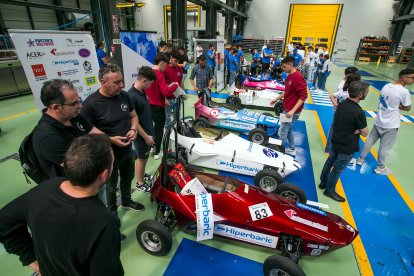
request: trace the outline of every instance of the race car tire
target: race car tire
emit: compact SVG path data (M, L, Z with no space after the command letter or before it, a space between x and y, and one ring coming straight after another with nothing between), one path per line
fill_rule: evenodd
M264 146L268 144L269 138L269 137L266 131L262 128L258 127L259 128L252 129L248 134L248 140L252 141L254 143L259 144Z
M276 151L283 153L285 153L285 149L284 145L278 145L272 144L268 144L266 147L270 148Z
M231 105L237 108L238 110L241 106L241 99L237 96L231 95L227 97L226 102L226 103Z
M281 275L302 276L306 276L306 275L302 269L294 262L288 258L283 256L273 255L275 256L271 256L266 259L263 265L263 272L265 276L274 275Z
M262 115L273 117L275 116L271 113L269 112L268 112L263 112Z
M280 116L281 112L282 114L284 110L283 105L283 101L279 101L274 105L274 109L276 116Z
M210 123L209 122L206 118L202 117L200 117L198 118L193 121L193 125L206 128L210 127Z
M143 220L137 227L136 232L136 237L138 242L143 249L148 253L155 256L163 256L167 254L171 250L172 244L172 237L170 232L167 227L155 220Z
M268 168L267 168L260 171L255 175L254 180L254 185L264 191L269 192L273 192L276 190L277 186L283 182L283 178L282 177L276 170Z
M305 204L306 204L307 200L305 192L298 186L294 184L290 183L281 183L281 184L277 186L275 191L274 193L279 195L287 199L294 200L295 202L299 202Z
M168 152L167 155L167 165L169 165L174 166L176 163L176 159L175 152ZM182 164L183 165L187 164L186 163L186 162L183 157L179 154L178 155L178 162Z

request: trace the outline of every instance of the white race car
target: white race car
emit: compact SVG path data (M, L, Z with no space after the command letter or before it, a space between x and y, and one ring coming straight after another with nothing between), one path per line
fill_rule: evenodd
M285 154L277 150L281 146L272 145L265 147L249 141L227 131L200 127L192 127L186 122L180 121L177 135L179 156L184 159L180 162L187 162L193 165L245 175L254 176L254 184L267 192L272 192L276 189L277 185L283 182L283 178L291 173L300 169L301 165L291 156ZM171 162L175 162L175 153L170 153ZM169 139L174 140L175 135L172 133Z
M234 106L237 108L244 107L249 108L267 110L274 111L278 117L283 110L282 101L278 101L275 105L270 105L270 101L277 97L282 91L267 89L260 90L240 89L236 89L232 92L230 92L230 96L226 99L226 103Z

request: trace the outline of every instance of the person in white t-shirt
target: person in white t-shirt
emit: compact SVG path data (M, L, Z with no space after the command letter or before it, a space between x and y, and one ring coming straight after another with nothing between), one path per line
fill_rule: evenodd
M400 126L400 110L409 111L411 108L410 92L403 86L409 85L414 83L414 68L407 68L400 71L399 75L399 79L395 82L387 84L382 88L379 101L378 112L374 125L368 137L360 156L357 160L357 165L362 165L367 155L371 148L379 138L380 142L378 156L378 167L374 169L374 173L385 175L392 174L391 170L387 168L385 164L387 155L393 146L397 138L398 130Z
M196 56L196 63L198 63L198 59L203 53L203 49L200 42L198 42L195 48Z

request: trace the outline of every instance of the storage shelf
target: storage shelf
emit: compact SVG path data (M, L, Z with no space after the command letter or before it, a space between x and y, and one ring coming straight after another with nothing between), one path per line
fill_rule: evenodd
M360 57L365 57L362 59L369 59L369 61L377 61L378 57L379 57L381 62L386 62L389 56L389 52L391 47L392 42L391 40L377 39L368 39L362 38L360 41L355 58L355 60L360 60Z

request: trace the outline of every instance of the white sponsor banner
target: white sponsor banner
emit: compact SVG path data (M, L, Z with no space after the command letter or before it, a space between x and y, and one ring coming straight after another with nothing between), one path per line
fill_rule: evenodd
M140 31L128 32L121 31L120 34L121 46L121 50L123 65L124 80L125 86L125 90L129 90L130 88L136 80L139 69L143 66L153 66L154 58L156 54L157 42L157 34L154 32L144 32Z
M201 194L195 196L196 202L196 206L197 228L197 241L200 241L208 239L212 239L213 235L214 225L214 215L212 203L212 199L211 194Z
M216 54L217 58L216 62L217 66L216 65L217 71L217 91L221 91L224 87L224 76L225 72L224 71L224 38L219 36L217 38L217 43Z
M227 225L223 224L216 224L214 228L214 234L238 240L267 247L272 248L276 248L278 237L265 234L248 230Z
M99 88L100 84L98 78L99 66L93 39L88 32L57 31L37 30L15 30L11 29L9 32L14 44L36 102L40 110L44 108L40 98L41 89L45 81L58 78L69 80L74 86L78 92L80 97L84 99Z
M186 184L181 191L181 194L186 195L192 195L207 194L207 192L203 185L202 184L198 179L199 178L194 178Z

